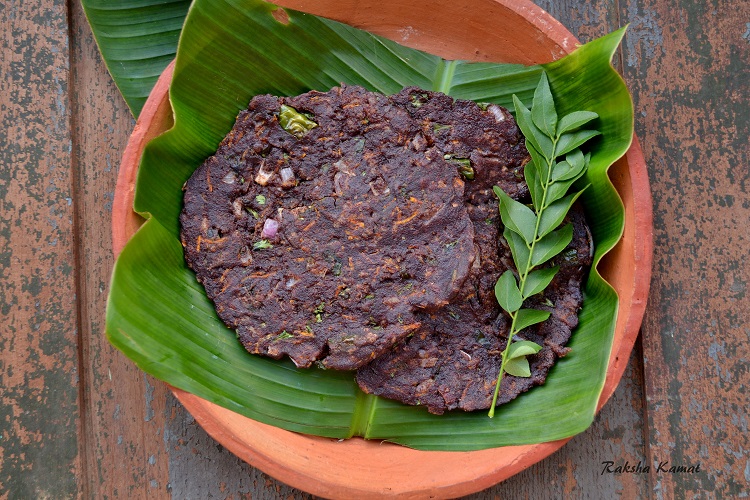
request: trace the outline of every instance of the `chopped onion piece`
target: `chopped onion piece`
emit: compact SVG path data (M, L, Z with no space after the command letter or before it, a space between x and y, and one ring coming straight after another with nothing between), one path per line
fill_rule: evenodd
M262 232L261 233L261 238L275 238L277 235L279 227L279 223L275 220L270 218L265 220Z
M287 167L280 170L281 180L283 187L294 187L296 184L296 178L294 173L292 169Z
M289 278L286 283L286 289L290 289L300 281L294 277L290 278Z
M225 175L223 179L222 179L225 184L234 184L237 179L237 175L234 171L230 171Z
M243 212L243 205L241 200L239 199L238 199L233 202L232 206L233 206L234 215L237 217L241 217L244 215Z
M411 142L411 148L415 151L422 151L427 148L428 144L427 140L423 134L419 133L415 135Z
M261 170L260 170L254 179L256 183L262 186L266 186L275 173L271 172L268 172Z
M351 165L350 165L342 159L332 164L332 166L338 170L340 172L342 172L352 176L355 175L355 174L352 169Z
M273 170L269 171L265 170L266 164L265 166L265 160L261 165L257 174L254 179L256 183L262 186L266 186L271 179L273 178L274 174Z
M248 264L252 263L252 256L250 250L247 246L245 246L239 258L240 262L244 265L248 265Z
M488 106L487 111L493 114L497 122L501 122L505 121L508 117L506 113L498 106L493 104L493 105Z
M346 188L348 183L342 172L337 172L334 176L334 188L335 194L339 196L342 195Z

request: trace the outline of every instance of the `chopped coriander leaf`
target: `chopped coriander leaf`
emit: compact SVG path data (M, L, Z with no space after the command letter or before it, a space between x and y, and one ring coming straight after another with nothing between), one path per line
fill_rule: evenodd
M260 250L273 248L273 246L268 240L264 239L263 239L256 242L253 245L253 250Z

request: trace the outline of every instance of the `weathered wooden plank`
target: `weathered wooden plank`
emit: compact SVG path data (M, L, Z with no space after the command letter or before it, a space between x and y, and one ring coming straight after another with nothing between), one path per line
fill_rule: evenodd
M618 0L604 0L600 1L582 0L534 0L535 4L545 10L561 23L583 43L590 41L614 30L621 26Z
M76 243L74 233L74 202L70 162L71 131L68 98L68 26L64 1L32 1L0 4L0 312L0 497L23 498L74 497L78 491L81 466L77 433L78 402L77 375Z
M72 31L71 95L73 118L73 156L78 217L80 264L80 289L78 297L82 315L81 328L81 388L84 398L83 426L85 437L88 473L85 479L91 498L153 498L167 495L167 455L163 438L165 386L145 375L129 360L110 345L104 334L104 317L110 277L114 261L111 246L111 211L119 162L134 124L134 120L104 67L79 2L70 2L70 16Z
M669 465L700 465L700 473L651 473L652 491L657 498L688 498L704 496L733 498L750 495L750 445L747 422L750 348L750 297L747 292L750 269L746 255L750 242L749 153L750 115L750 3L727 0L704 2L653 0L623 0L623 13L632 23L625 46L625 73L638 110L636 125L652 179L656 251L650 301L643 327L647 405L651 464L668 461Z
M311 495L290 487L274 479L249 465L225 449L205 432L177 400L171 394L167 402L166 426L164 438L169 450L169 481L172 498L187 499L220 498L246 498L255 500L292 499L311 499Z

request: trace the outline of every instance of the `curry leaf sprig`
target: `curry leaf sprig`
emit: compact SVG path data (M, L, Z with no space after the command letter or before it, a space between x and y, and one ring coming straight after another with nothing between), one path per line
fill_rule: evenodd
M508 243L517 271L508 270L500 276L495 287L495 294L500 306L512 318L488 417L493 417L504 372L519 377L531 377L530 367L526 356L537 353L543 347L528 340L513 342L514 336L525 328L546 321L551 313L547 311L522 307L526 299L545 290L559 270L558 266L539 268L565 249L572 242L573 228L569 223L560 227L573 204L585 189L568 194L569 188L586 173L590 159L590 153L584 154L579 147L600 132L579 128L599 117L596 113L589 111L576 111L566 115L559 120L546 73L543 73L535 92L530 110L514 95L516 120L526 139L526 146L532 158L525 167L524 175L533 201L531 207L514 200L498 187L493 188L499 200L499 209L504 228L503 236Z

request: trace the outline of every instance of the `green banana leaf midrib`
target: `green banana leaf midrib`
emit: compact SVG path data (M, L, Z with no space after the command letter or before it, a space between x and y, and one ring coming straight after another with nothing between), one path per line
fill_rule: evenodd
M445 94L449 94L452 87L452 81L456 71L456 67L459 63L459 61L441 59L436 71L436 75L433 81L433 87L431 90L437 91Z

